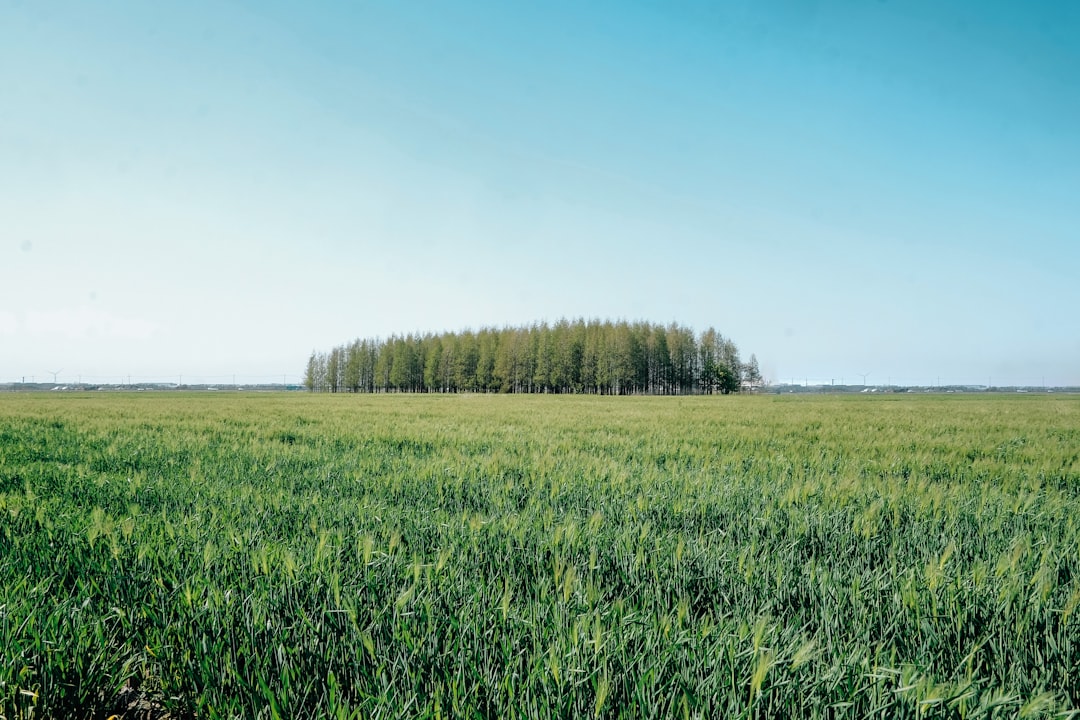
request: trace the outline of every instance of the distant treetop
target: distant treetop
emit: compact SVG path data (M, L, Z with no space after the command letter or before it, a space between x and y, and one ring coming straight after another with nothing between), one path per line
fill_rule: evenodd
M675 323L666 326L642 321L560 320L552 324L544 322L523 326L427 334L394 335L387 339L359 339L326 352L312 352L304 375L307 390L321 392L464 392L634 394L726 394L761 386L762 380L755 356L742 363L736 344L710 327L699 334Z

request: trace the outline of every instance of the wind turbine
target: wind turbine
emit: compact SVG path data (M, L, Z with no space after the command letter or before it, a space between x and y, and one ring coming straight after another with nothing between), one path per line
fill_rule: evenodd
M58 383L57 382L57 377L60 371L62 373L62 369L55 371L50 371L48 372L54 376L54 384Z
M863 378L863 384L862 382L864 389L866 386L866 378L872 373L855 373Z

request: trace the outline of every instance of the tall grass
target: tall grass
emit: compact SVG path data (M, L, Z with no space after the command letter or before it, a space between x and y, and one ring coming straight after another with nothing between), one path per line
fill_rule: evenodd
M203 718L538 717L796 717L965 718L1069 716L1080 704L1080 401L1069 397L683 398L150 395L0 397L0 717L101 717L126 678L138 676L176 712Z

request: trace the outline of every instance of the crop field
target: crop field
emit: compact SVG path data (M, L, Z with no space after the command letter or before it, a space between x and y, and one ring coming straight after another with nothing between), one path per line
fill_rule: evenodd
M121 393L0 396L0 718L103 718L131 678L175 718L961 718L1070 717L1080 704L1080 398L1064 396L699 397L461 396Z

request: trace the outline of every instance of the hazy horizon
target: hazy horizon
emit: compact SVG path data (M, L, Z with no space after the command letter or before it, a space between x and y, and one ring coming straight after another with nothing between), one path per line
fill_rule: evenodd
M512 325L579 317L714 326L776 382L921 385L1080 386L1080 202L1080 6L1062 2L730 3L685 2L410 5L406 4L199 2L170 7L130 3L0 3L0 381L114 382L126 378L166 382L300 382L308 355L356 338Z

